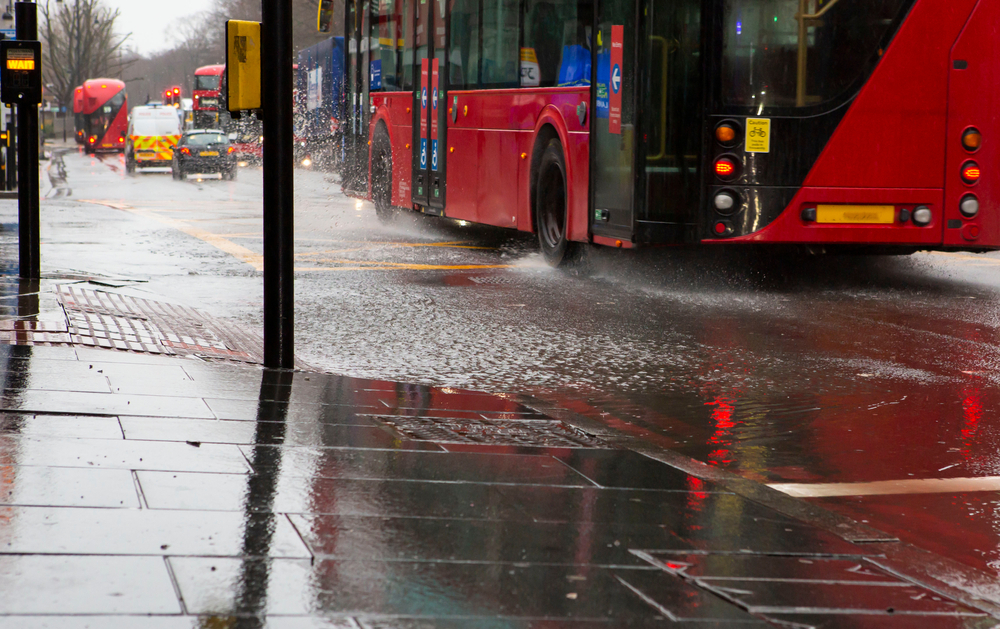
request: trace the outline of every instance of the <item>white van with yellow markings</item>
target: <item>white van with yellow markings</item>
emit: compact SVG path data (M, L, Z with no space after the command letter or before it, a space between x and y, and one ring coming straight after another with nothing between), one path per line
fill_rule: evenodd
M172 161L174 148L182 136L182 124L177 108L153 104L133 108L130 116L125 151L126 169L127 173L134 173L137 168L148 167L169 167Z

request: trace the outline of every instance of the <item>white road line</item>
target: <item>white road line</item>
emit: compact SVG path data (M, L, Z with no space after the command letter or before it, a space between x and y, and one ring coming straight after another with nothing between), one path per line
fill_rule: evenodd
M1000 491L1000 477L979 477L975 478L914 479L851 483L807 484L785 483L769 484L769 487L795 497L809 498L847 496L893 495L943 493L957 493L987 491Z

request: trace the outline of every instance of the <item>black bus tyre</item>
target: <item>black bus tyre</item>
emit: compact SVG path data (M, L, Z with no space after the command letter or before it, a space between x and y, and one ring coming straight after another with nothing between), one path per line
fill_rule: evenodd
M391 144L387 132L383 126L378 126L372 143L371 164L371 197L376 209L376 215L380 222L389 224L396 216L396 211L392 205L392 167Z
M536 177L535 196L536 229L542 254L549 266L558 267L574 261L580 252L580 245L569 241L567 237L568 215L566 173L563 151L559 140L554 138L548 141L541 155Z

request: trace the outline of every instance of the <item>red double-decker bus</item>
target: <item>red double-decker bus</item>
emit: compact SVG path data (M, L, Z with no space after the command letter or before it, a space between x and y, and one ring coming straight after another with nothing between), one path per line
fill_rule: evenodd
M74 125L74 133L77 144L83 145L86 141L84 125L83 108L83 87L79 86L74 89L73 103Z
M199 128L219 128L220 120L220 103L223 77L225 72L225 65L212 65L199 68L195 72L193 94L193 111L194 127Z
M82 108L85 151L91 153L99 151L124 151L128 122L127 96L124 82L112 79L93 79L85 82L82 87Z
M347 0L346 124L342 125L348 162L343 185L350 194L372 200L382 217L405 209L537 233L545 258L557 265L585 243L620 247L697 243L766 243L880 252L953 249L981 251L1000 247L1000 114L1000 53L991 31L1000 20L1000 3L986 0L473 0L357 2Z

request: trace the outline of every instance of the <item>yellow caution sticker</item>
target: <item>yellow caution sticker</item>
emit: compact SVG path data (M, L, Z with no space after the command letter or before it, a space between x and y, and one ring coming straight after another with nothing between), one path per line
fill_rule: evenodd
M770 153L771 129L771 119L748 118L746 121L746 131L745 148L747 153Z

